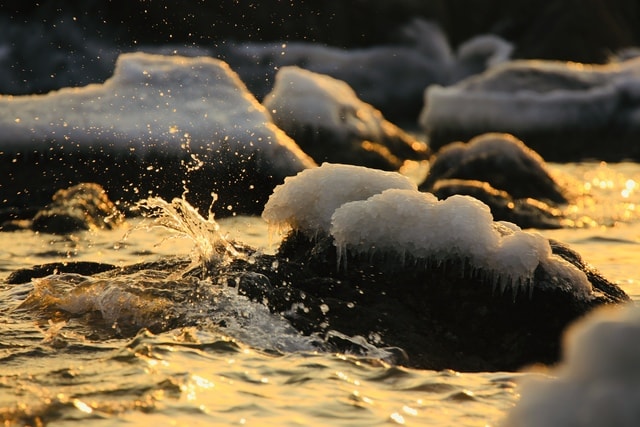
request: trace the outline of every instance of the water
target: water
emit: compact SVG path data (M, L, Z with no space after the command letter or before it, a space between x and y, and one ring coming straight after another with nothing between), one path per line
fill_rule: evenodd
M387 364L372 352L369 357L315 352L312 338L298 336L281 319L233 292L233 288L222 289L210 280L185 279L165 273L148 271L98 281L78 276L64 275L21 285L0 284L0 419L7 425L147 425L336 425L353 426L391 425L476 426L495 425L519 399L517 383L523 377L540 374L508 372L465 373L408 369ZM636 301L640 301L640 187L640 164L581 163L549 166L573 182L574 191L590 193L567 211L573 220L593 225L587 228L539 231L546 236L568 243L611 280L620 284ZM64 237L21 231L0 234L0 281L16 269L55 261L82 260L125 265L179 255L189 258L195 242L161 227L138 227L141 220L132 220L121 230L84 232ZM237 217L220 220L217 232L230 241L237 240L270 254L278 247L261 218ZM78 318L66 318L54 308L58 303L84 311ZM56 294L49 285L57 280L70 291ZM154 324L166 325L178 319L176 326L153 334ZM149 326L138 331L125 330L129 324ZM72 293L73 287L82 287L82 292Z

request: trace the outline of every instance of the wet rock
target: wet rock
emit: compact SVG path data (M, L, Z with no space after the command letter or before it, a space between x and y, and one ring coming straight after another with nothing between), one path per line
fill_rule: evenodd
M458 179L486 182L496 189L505 191L515 199L531 198L558 204L566 203L568 199L567 191L562 188L547 171L544 159L511 134L489 133L472 138L468 143L457 142L446 145L435 153L429 172L425 180L418 188L422 191L431 191L439 180Z
M122 224L124 217L113 202L108 197L105 191L100 185L92 183L82 183L75 186L57 191L54 195L51 203L37 213L31 222L31 230L56 234L65 234L83 230L102 229L112 229Z
M54 274L71 273L86 275L94 275L102 272L117 269L115 265L105 263L85 261L74 261L70 262L61 262L49 263L13 271L4 282L10 284L17 284L26 283L35 278L43 277Z
M536 284L531 294L508 289L501 293L489 283L472 274L459 274L465 267L464 263L449 262L428 266L409 260L390 271L381 267L389 262L382 257L349 257L346 270L338 270L335 247L329 239L312 242L307 236L293 234L283 243L277 256L280 261L278 271L271 283L291 283L284 287L274 289L268 300L272 311L284 313L294 326L307 334L334 329L348 335L373 336L380 345L399 347L407 352L409 366L430 369L452 369L466 371L515 370L534 363L552 364L559 360L562 333L567 326L598 306L628 302L629 298L621 289L584 263L579 255L561 243L550 241L553 252L586 273L594 290L588 298L580 297L568 289L556 286L554 274L539 267L535 274ZM307 280L299 280L299 275L308 276Z
M273 91L265 96L263 104L270 113L275 123L297 142L299 146L318 163L327 162L352 164L387 170L398 170L405 160L422 160L428 158L427 144L418 140L384 118L379 110L359 99L351 87L343 81L296 67L284 67L277 73Z
M562 211L548 204L532 198L513 199L506 191L493 188L489 183L475 180L451 179L443 179L435 182L430 191L441 200L457 194L471 196L481 201L489 206L495 220L508 221L518 225L522 228L551 229L562 228L564 223Z

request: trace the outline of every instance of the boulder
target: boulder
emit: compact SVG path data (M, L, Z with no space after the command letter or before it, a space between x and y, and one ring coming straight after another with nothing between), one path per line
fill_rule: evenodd
M467 143L455 142L444 146L434 154L430 162L430 167L427 177L419 187L420 191L431 191L439 180L459 179L486 182L496 189L505 191L515 199L531 198L556 204L568 203L569 194L550 174L542 157L513 135L500 133L486 133L470 139Z
M236 213L259 213L274 186L287 177L316 164L286 134L274 125L268 114L224 62L206 57L193 58L135 53L120 56L113 76L104 83L75 88L67 88L37 96L0 96L0 167L6 175L0 186L0 198L8 206L23 207L44 206L58 189L82 182L94 182L103 186L113 200L132 203L151 194L171 199L182 194L204 213L209 209L214 192L228 203L216 212L221 215Z
M66 234L82 230L111 229L118 227L123 221L123 215L108 197L105 191L101 186L91 183L82 183L67 189L58 190L54 195L51 203L37 213L32 220L31 229L35 231L56 234Z
M428 157L427 144L418 140L384 118L381 112L372 106L360 100L348 84L328 76L291 66L279 69L273 90L263 99L263 104L270 113L275 123L297 142L299 146L317 162L346 163L387 170L398 170L405 160L422 160Z
M436 181L431 191L438 199L445 199L454 195L467 195L475 198L488 205L495 220L512 222L523 228L550 229L562 228L565 223L562 211L544 202L531 198L523 198L515 199L505 191L494 188L488 183L476 180L460 179L443 179Z
M524 60L502 63L485 72L448 87L432 85L425 92L425 106L418 120L429 138L431 148L436 150L453 141L466 140L486 132L503 132L513 134L549 161L577 161L596 158L607 161L636 160L640 158L640 150L635 142L640 134L639 115L640 100L637 89L640 76L640 57L602 65L594 65L556 61Z

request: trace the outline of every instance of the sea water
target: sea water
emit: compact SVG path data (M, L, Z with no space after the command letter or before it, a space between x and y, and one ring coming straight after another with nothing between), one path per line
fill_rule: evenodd
M388 425L473 426L499 425L500 419L519 399L518 381L524 377L543 374L530 372L494 372L466 373L409 369L390 365L371 353L370 357L315 352L309 338L296 336L280 318L227 289L187 308L201 319L197 326L179 327L155 334L144 328L126 338L102 337L86 329L87 321L64 320L49 311L46 316L36 316L21 306L39 283L8 285L2 281L15 269L51 262L83 260L125 265L179 255L190 256L195 246L192 238L176 238L173 231L162 227L145 228L137 218L118 230L81 232L61 237L24 231L0 233L0 419L7 425L227 425L286 426L333 425L356 426ZM566 242L609 279L619 284L637 302L640 298L640 163L550 164L552 171L566 177L576 191L590 194L567 208L567 216L588 227L538 231L545 236ZM240 241L266 253L275 252L278 242L259 217L233 217L218 220L219 232L229 241ZM189 283L173 282L173 286L160 289L166 278L144 278L147 282L157 280L157 292L177 292L191 286L215 286L208 282ZM122 310L123 301L116 299L105 303ZM226 315L231 321L222 328L220 322ZM132 286L125 279L118 286ZM130 282L143 279L131 275Z

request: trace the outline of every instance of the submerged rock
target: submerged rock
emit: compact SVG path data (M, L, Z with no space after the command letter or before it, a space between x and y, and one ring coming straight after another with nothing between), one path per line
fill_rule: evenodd
M315 164L294 142L272 123L268 114L224 62L206 57L193 58L136 53L120 55L113 76L104 83L77 88L68 88L38 96L0 96L0 166L6 178L0 183L0 198L8 206L44 206L58 188L81 182L95 182L103 186L114 200L134 202L151 194L172 198L188 191L187 198L204 212L210 207L213 191L228 204L219 208L219 214L237 212L258 213L275 185L287 177Z
M546 159L552 161L575 161L594 158L611 161L640 158L640 150L635 142L640 134L638 115L640 104L636 89L640 75L640 59L635 59L603 65L595 65L567 62L523 60L503 63L483 73L448 87L432 85L425 92L425 106L418 120L428 135L432 148L437 149L453 141L465 140L486 132L508 132L523 140Z
M386 170L398 170L405 160L423 160L428 157L427 146L384 118L380 111L359 99L351 87L343 81L296 67L283 67L277 73L273 91L266 95L263 104L271 114L275 123L289 135L318 163L327 162L353 164Z

